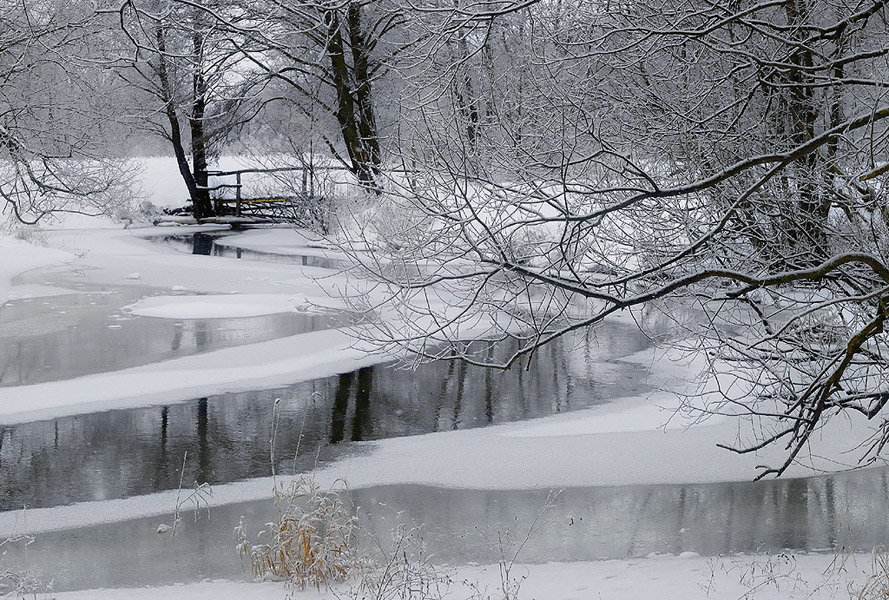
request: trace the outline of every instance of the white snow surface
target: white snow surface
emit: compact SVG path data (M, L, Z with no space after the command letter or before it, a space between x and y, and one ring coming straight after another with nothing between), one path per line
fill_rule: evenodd
M122 309L136 315L172 319L200 319L249 317L291 312L321 312L312 304L312 300L303 296L286 296L278 294L218 294L214 295L184 296L156 296L144 298Z
M40 247L29 243L0 235L0 254L4 257L0 261L0 306L11 299L52 295L52 291L43 285L39 290L33 287L14 287L11 282L15 277L32 269L49 265L68 261L74 258L71 254L53 249Z
M758 600L824 600L849 597L851 592L861 589L872 570L872 557L863 553L841 557L815 554L766 556L702 557L691 552L679 556L667 555L638 559L525 565L515 563L510 570L510 579L520 583L518 598L533 600L700 600L748 598ZM349 600L369 597L358 592L356 582L341 583L330 590L292 590L274 582L255 583L211 581L201 583L152 588L92 590L52 594L56 600L165 600L172 598L179 600L279 600L286 597L296 600ZM440 570L439 575L450 580L445 597L454 600L503 597L500 566L495 564Z
M573 413L480 429L446 432L361 444L359 453L329 465L314 475L322 487L344 477L352 487L407 483L478 489L509 489L748 480L757 474L756 465L776 462L783 456L778 448L742 456L715 447L717 443L737 443L745 434L731 418L712 419L697 423L675 413L677 397L667 390ZM108 286L133 285L132 274L139 273L138 284L170 290L170 295L137 303L132 310L155 310L160 317L230 315L245 297L253 312L292 305L293 299L321 298L347 283L344 276L319 269L185 254L150 243L121 228L48 231L48 249L0 237L0 301L29 294L65 293L64 288L44 287L15 291L10 280L21 272L52 264L60 265L54 272ZM347 371L388 358L367 353L345 330L336 329L310 333L59 382L0 388L0 425L124 407L181 401L200 395L265 388ZM659 557L641 560L523 566L514 572L527 574L521 598L660 598L740 597L749 583L764 582L755 598L835 597L852 578L860 580L870 559L861 557L831 585L802 593L793 581L823 581L833 556L798 556L791 573L779 577L787 586L768 585L771 557L711 559L696 557ZM168 513L175 504L176 491L131 498L0 514L0 538L12 532L32 533ZM280 584L208 583L142 590L108 590L55 594L60 600L99 598L103 600L167 598L281 598L286 591ZM787 475L801 475L855 464L844 441L862 440L868 426L864 421L834 419L813 442L812 451ZM211 506L272 497L273 482L268 477L214 487ZM694 369L672 356L645 351L633 359L652 364L651 384L661 387L675 386ZM287 229L248 235L248 241L283 253L307 246L307 239ZM500 581L497 566L460 568L455 579L477 581L492 591ZM310 600L331 597L311 590L296 596ZM211 296L182 296L171 293L182 289Z

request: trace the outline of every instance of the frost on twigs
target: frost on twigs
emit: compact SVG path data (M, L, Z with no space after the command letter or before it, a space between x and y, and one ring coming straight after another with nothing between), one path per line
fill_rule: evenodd
M846 561L850 555L837 554L827 567L813 572L801 566L794 554L783 552L774 555L723 557L713 557L708 560L710 572L698 586L710 597L722 597L728 594L726 586L736 582L743 593L732 592L731 597L741 600L755 600L762 597L801 598L834 598L847 597L841 593L848 575ZM851 598L858 598L852 593Z
M865 581L861 587L850 587L850 596L855 600L884 600L889 597L889 554L885 547L875 548L873 555L872 568Z
M160 535L168 533L174 538L182 526L182 512L184 508L191 508L196 522L202 509L209 513L210 499L212 495L212 489L209 484L194 482L191 491L186 490L183 494L183 484L187 461L187 451L184 454L182 467L180 471L180 479L177 492L177 497L171 524L161 523L157 528L156 533Z
M376 600L440 600L454 596L450 594L454 579L454 570L431 564L422 533L422 528L418 526L407 527L400 524L394 531L391 542L384 542L374 536L370 536L375 544L374 560L369 564L371 568L361 569L359 584L343 593L332 589L336 598L343 600L371 599Z
M11 547L16 544L27 546L34 542L34 537L27 535L13 535L0 540L0 599L4 600L8 598L23 598L27 595L32 595L36 598L39 593L51 591L52 584L43 584L38 575L29 570L13 568L6 568L2 563L3 558Z
M345 484L340 481L324 491L309 477L301 476L293 481L286 489L276 491L275 502L280 516L278 521L266 524L267 529L259 534L260 543L252 544L248 538L244 517L235 530L240 555L248 557L255 577L282 579L301 589L310 586L318 588L343 580L363 567L365 563L356 549L357 517L351 514L340 497L346 490Z

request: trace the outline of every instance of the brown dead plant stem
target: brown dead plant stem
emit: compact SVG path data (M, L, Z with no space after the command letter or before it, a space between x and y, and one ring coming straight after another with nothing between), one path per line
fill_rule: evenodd
M344 579L361 567L362 562L356 550L357 517L351 514L340 497L346 490L345 482L338 481L328 489L323 490L308 476L299 476L286 489L276 490L275 501L279 516L278 522L266 523L267 529L259 534L259 539L270 538L266 543L252 544L248 539L244 517L235 531L238 541L240 555L249 557L255 577L282 579L301 589L310 585L319 588Z
M885 548L880 547L874 549L872 563L872 570L861 588L854 588L850 589L850 596L855 600L885 600L889 599L889 554Z

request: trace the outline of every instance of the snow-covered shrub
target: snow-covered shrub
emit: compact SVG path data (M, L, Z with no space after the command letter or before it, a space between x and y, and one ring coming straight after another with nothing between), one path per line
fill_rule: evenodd
M339 482L327 490L321 490L311 477L301 476L293 481L285 490L276 491L275 502L280 516L277 522L266 524L267 529L259 534L259 538L269 538L266 543L253 544L248 540L244 518L235 530L238 540L238 549L240 554L249 558L255 577L283 579L300 589L311 585L318 588L343 580L361 568L363 562L355 547L357 528L357 518L351 514L339 496L346 491L345 483Z
M0 600L17 599L32 595L36 598L38 594L50 591L50 587L42 583L39 577L31 571L14 568L5 568L0 562ZM6 554L6 550L14 544L30 545L34 540L33 536L21 535L13 535L0 540L0 559Z
M11 215L6 215L0 212L0 236L6 236L33 244L42 246L46 245L46 238L44 232L40 229L22 223Z

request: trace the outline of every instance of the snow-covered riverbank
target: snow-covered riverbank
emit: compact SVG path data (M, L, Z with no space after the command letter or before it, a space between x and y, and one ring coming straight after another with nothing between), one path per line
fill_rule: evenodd
M855 597L872 572L872 556L863 554L835 557L831 555L805 555L706 557L691 554L680 556L656 556L639 559L535 565L516 564L511 566L510 581L521 584L516 597L522 600L711 600L715 598L729 600L822 600ZM213 581L202 583L154 588L93 590L52 595L57 600L162 600L169 598L180 600L282 600L286 591L293 600L356 600L369 597L357 589L357 583L336 586L331 590L285 590L280 583L251 583ZM500 565L494 564L440 570L438 575L446 579L426 597L430 600L442 598L474 600L503 599ZM426 582L435 583L430 574Z
M513 489L752 480L757 464L778 459L777 450L740 457L716 447L718 442L733 442L739 433L731 419L712 419L694 424L675 414L678 399L667 390L569 414L475 430L447 432L366 443L365 452L336 462L315 474L322 485L344 477L353 488L404 483L475 489ZM182 254L139 238L153 230L137 231L106 227L97 230L73 229L46 232L47 248L1 238L0 300L37 291L32 288L15 288L11 282L14 276L35 268L52 266L55 281L77 278L99 285L123 286L135 283L169 291L163 311L172 316L195 309L195 292L216 294L206 306L209 313L225 312L227 298L243 312L242 296L247 293L257 312L288 310L296 299L307 304L337 303L323 292L345 284L343 276L307 267ZM366 354L344 330L331 329L60 382L0 388L0 424L163 402L167 404L199 394L261 388L342 372L387 359L383 356ZM686 598L709 597L740 597L752 582L764 583L756 598L806 597L799 582L825 581L830 558L822 555L797 556L794 574L780 572L781 586L768 585L773 557L718 558L721 568L709 558L680 557L530 566L515 570L529 574L520 598ZM175 504L175 491L146 496L26 511L24 520L21 513L0 513L0 535L57 530L168 513ZM280 584L250 585L215 582L171 588L54 595L60 598L151 598L158 597L281 598L285 592ZM837 420L822 434L817 451L791 474L803 475L855 461L842 452L864 424ZM695 373L695 363L650 349L632 358L650 366L652 383L669 389L683 386L682 377ZM272 480L257 479L215 487L211 505L272 497ZM307 238L288 229L246 234L244 244L293 253L308 247ZM821 587L815 597L832 597L869 568L869 557L859 556L835 578L831 595ZM461 567L454 579L474 581L493 591L500 580L497 568ZM453 590L451 598L469 597L471 590ZM53 287L42 286L40 294L54 294ZM320 597L312 591L304 593L306 599Z

